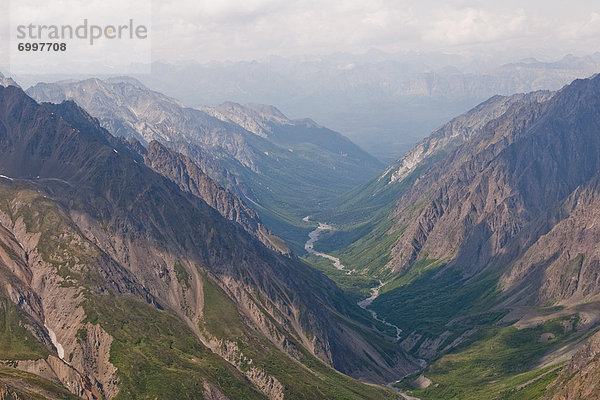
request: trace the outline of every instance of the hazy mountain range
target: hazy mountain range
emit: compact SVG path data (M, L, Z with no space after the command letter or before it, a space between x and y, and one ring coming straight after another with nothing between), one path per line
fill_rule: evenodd
M566 56L558 60L539 61L533 58L511 61L469 59L457 54L439 53L422 53L390 54L375 50L361 54L337 54L288 58L275 56L257 61L194 63L173 63L166 60L151 64L152 73L135 75L145 86L179 100L189 107L206 105L215 106L225 102L273 104L293 119L309 117L321 125L326 126L347 136L364 149L386 163L391 163L429 133L449 120L494 95L509 95L537 90L556 90L576 79L590 76L599 70L600 57L597 53L586 56ZM15 79L25 87L44 81L48 82L64 80L66 76L25 76L15 75ZM92 77L83 73L72 78L79 80Z
M134 79L120 78L105 81L94 79L79 81L65 81L49 84L39 83L26 92L37 100L58 103L64 100L73 100L100 121L101 125L115 135L135 139L145 144L155 140L185 155L224 187L245 198L248 203L252 204L276 233L282 235L298 248L302 248L307 227L294 226L305 215L320 207L321 202L341 194L383 171L383 164L338 133L317 125L313 120L290 120L273 106L250 104L245 106L235 103L225 103L216 107L188 108L178 101L147 88Z
M600 70L600 54L583 57L568 56L553 62L542 62L531 58L501 65L490 63L484 64L452 54L395 55L372 51L362 55L335 54L327 56L298 58L273 57L263 61L173 65L167 62L158 62L152 65L152 74L137 77L148 86L182 101L188 105L215 105L227 101L242 103L257 102L276 105L287 114L296 118L308 116L320 123L346 135L365 150L387 162L392 162L430 132L452 118L494 95L509 95L543 89L556 90L575 79L588 77Z

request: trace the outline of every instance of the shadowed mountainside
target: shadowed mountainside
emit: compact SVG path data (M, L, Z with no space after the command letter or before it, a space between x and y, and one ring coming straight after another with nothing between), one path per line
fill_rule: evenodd
M129 398L138 396L192 398L300 398L307 395L328 398L378 398L395 395L387 389L361 384L333 370L330 365L352 376L375 382L386 382L415 369L415 364L396 344L378 331L385 329L343 295L334 283L302 262L271 251L237 223L226 219L194 193L194 185L181 188L181 176L172 175L176 183L151 170L130 144L111 136L100 124L72 102L38 104L16 87L0 88L0 271L3 276L1 312L7 324L3 332L3 365L30 372L83 397ZM186 160L171 152L174 162L155 167L163 170ZM215 198L227 199L227 193L213 186ZM37 378L26 375L21 382L34 385ZM22 390L7 380L2 381L12 391ZM153 164L166 159L146 155ZM150 152L165 150L151 144Z

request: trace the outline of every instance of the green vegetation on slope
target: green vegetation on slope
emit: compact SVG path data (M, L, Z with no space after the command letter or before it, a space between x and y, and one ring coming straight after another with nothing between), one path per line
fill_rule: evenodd
M20 310L9 300L4 298L0 298L0 359L7 360L34 360L48 357L49 352L24 326L24 319Z
M544 395L546 386L556 378L558 370L555 366L531 370L535 363L545 354L565 341L569 335L565 330L562 320L552 320L532 328L518 329L512 326L504 327L492 326L480 329L469 341L450 353L443 356L428 367L423 374L432 380L432 385L425 389L412 390L411 394L425 400L432 399L459 399L463 400L494 399L540 399ZM554 337L546 341L541 339L543 334L553 334ZM407 383L408 379L401 383L402 388L411 389Z
M365 297L369 295L369 289L377 285L379 280L386 281L391 278L390 271L384 268L390 260L391 248L404 231L404 227L398 228L390 214L396 205L396 201L420 175L427 166L427 161L402 181L394 184L388 184L389 174L358 187L341 196L329 204L327 208L315 214L312 219L334 224L336 229L322 237L314 246L315 250L336 256L350 270L359 272L344 278L331 269L323 268L321 263L315 265L345 290L350 290L351 295ZM363 283L370 280L376 283L368 288ZM315 259L307 259L311 263Z
M292 340L298 350L299 362L293 361L286 355L272 345L265 337L258 333L249 331L244 325L233 303L229 300L221 289L204 275L205 310L201 328L213 334L222 335L227 339L236 342L241 353L246 357L252 360L252 365L263 370L269 375L276 377L285 387L285 399L344 399L348 400L357 399L393 399L398 398L394 392L386 388L363 384L330 368L317 359Z
M484 313L494 304L498 294L497 283L500 271L490 271L468 280L455 270L447 270L440 273L441 266L434 260L417 263L414 270L410 270L393 281L383 288L382 294L370 305L379 315L387 321L397 325L405 331L410 333L415 330L423 334L436 337L446 330L446 324L456 317ZM498 312L492 315L478 316L484 324L491 322L504 313ZM438 267L430 268L431 264Z
M379 284L378 280L364 273L356 271L348 275L347 270L340 270L334 267L332 261L318 256L309 254L303 258L304 260L317 269L321 271L331 279L352 299L356 302L369 295L371 289Z
M345 265L352 266L362 266L361 270L365 272L370 276L378 276L385 279L389 273L382 274L382 269L390 260L390 249L397 240L399 236L403 233L404 229L400 229L395 231L391 231L393 223L390 219L387 219L379 224L372 230L350 245L344 252L340 254L340 258Z
M92 296L83 304L90 323L101 325L114 339L111 348L110 362L118 369L117 374L120 380L120 392L116 399L195 399L202 398L205 382L210 382L231 399L261 399L265 397L253 389L247 380L235 369L200 343L192 331L174 314L168 311L159 310L139 300L129 297L107 296Z

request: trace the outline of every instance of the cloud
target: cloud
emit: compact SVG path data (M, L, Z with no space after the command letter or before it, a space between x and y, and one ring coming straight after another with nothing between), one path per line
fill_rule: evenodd
M454 51L489 45L490 49L516 47L531 48L545 46L570 51L584 50L583 43L578 46L572 38L594 35L598 28L600 7L591 1L577 2L577 6L565 8L564 2L556 0L543 0L493 2L474 0L421 1L397 0L358 0L332 1L298 0L283 1L277 0L205 0L199 1L184 0L176 3L160 3L155 9L155 26L160 32L156 46L156 57L167 59L236 59L263 58L272 54L286 55L337 52L363 52L371 48L395 51L405 50L424 51L450 49ZM596 51L587 40L585 44L587 51Z
M456 45L487 42L492 42L517 36L526 38L533 23L527 16L524 10L520 9L508 14L501 14L491 13L481 9L467 8L458 10L446 8L431 24L431 29L424 33L422 37L425 42L452 45Z
M596 38L600 36L600 13L596 12L591 12L588 16L580 21L574 21L561 27L560 33L563 38L572 40L583 39L591 37L595 37Z

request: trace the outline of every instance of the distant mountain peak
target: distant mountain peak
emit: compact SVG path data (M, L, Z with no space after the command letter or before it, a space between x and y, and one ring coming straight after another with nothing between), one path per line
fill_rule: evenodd
M255 103L247 103L244 108L248 109L253 110L260 114L265 116L269 116L278 118L282 120L289 120L279 109L272 105L259 104Z
M145 85L135 78L127 76L120 76L118 77L114 77L108 78L104 81L110 83L126 83L134 86L138 88L143 89L149 90Z
M2 86L6 87L11 86L20 87L13 79L9 77L5 77L1 72L0 74L0 86Z

